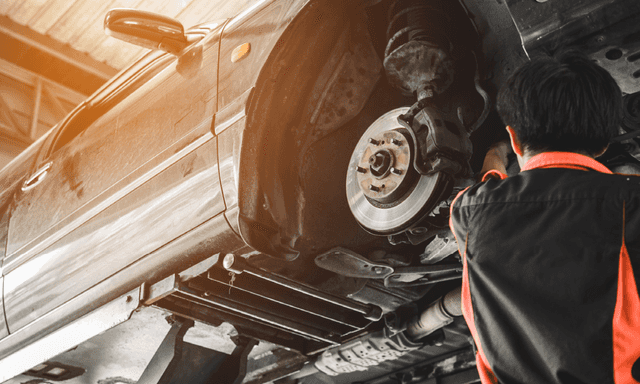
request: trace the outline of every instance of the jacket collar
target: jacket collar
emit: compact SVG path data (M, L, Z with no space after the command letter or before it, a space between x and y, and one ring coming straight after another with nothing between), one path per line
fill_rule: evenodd
M570 152L544 152L534 156L527 161L521 171L544 168L567 168L589 170L594 170L599 172L611 174L612 172L602 164L590 157L576 153Z

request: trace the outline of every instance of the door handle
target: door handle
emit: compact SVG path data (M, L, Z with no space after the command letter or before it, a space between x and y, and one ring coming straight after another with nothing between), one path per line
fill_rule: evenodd
M33 188L39 184L45 177L52 166L52 162L48 162L31 175L24 183L22 187L22 191L27 191Z

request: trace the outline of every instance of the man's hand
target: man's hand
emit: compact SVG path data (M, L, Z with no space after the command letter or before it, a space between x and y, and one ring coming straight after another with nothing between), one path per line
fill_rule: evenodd
M508 162L508 155L513 152L510 144L508 140L504 140L506 141L501 141L492 145L485 156L482 169L480 173L481 178L486 172L492 170L496 170L506 175L506 169Z

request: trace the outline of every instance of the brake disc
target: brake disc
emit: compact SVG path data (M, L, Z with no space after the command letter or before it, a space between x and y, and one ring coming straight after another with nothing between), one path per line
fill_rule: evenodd
M409 107L402 107L388 112L376 120L367 130L358 142L350 159L346 182L346 190L349 207L355 218L364 229L374 234L385 235L403 232L417 223L437 205L448 183L449 177L441 171L430 175L421 175L413 169L414 147L409 134L398 122L398 117L408 111Z

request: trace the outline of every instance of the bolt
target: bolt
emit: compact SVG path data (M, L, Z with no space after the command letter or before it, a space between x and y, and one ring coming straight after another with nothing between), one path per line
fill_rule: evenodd
M416 227L411 229L410 228L409 232L414 235L421 235L426 233L427 232L427 228L423 227Z
M376 145L380 145L380 141L373 139L374 138L369 138L368 141L369 143L378 146Z
M384 272L384 268L382 267L374 267L374 272L377 274L382 274Z
M357 167L357 172L361 173L365 173L367 172L366 168L365 168L358 166Z
M397 169L393 167L390 170L390 172L396 175L400 175L402 174L402 170Z
M402 146L403 142L399 140L392 138L391 141L391 143L397 146Z
M378 192L381 190L380 188L374 185L370 185L369 188L371 191Z
M430 98L432 98L434 94L433 89L424 89L418 92L418 101L421 101Z

